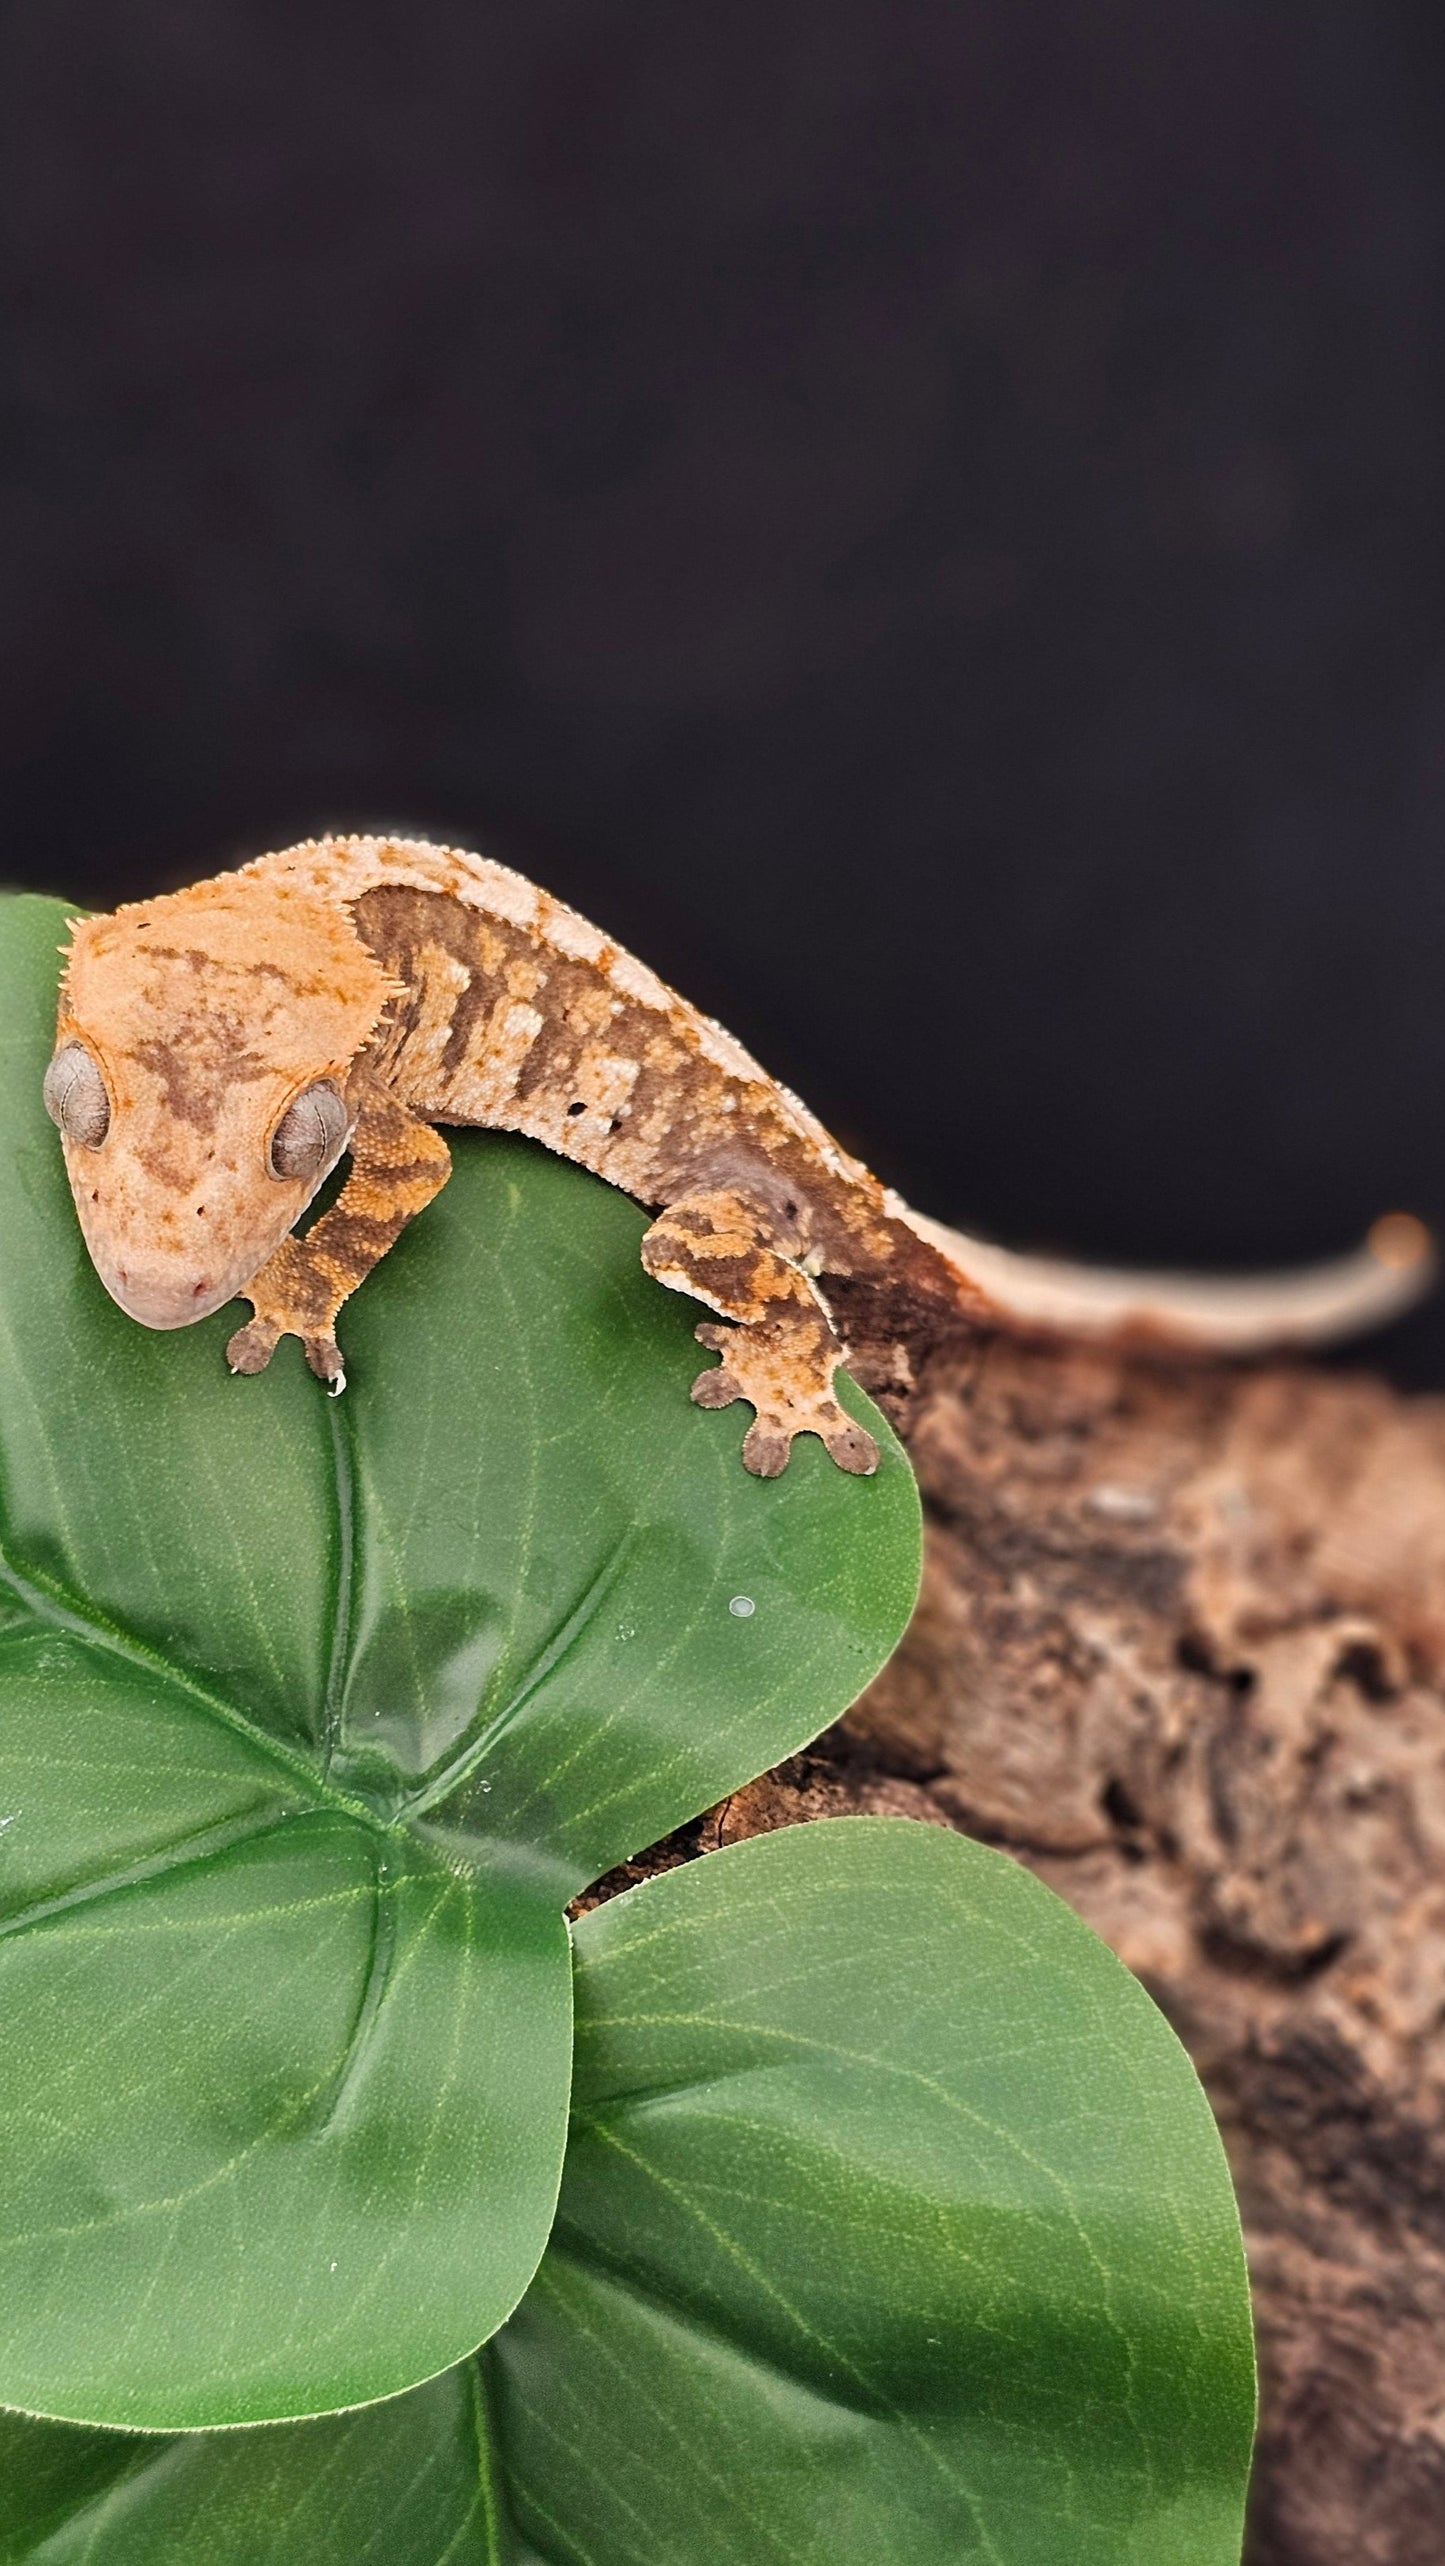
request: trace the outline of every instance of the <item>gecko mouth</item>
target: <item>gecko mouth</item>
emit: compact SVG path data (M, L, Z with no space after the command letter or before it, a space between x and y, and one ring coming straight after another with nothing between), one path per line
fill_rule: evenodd
M129 1317L152 1330L173 1330L206 1318L235 1297L239 1286L232 1276L214 1277L147 1272L108 1263L98 1269L108 1294Z

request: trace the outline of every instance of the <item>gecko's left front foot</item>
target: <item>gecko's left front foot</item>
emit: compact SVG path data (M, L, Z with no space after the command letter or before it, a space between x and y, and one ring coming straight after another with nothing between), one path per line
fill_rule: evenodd
M258 1316L234 1334L226 1347L227 1359L233 1375L255 1375L267 1367L282 1334L300 1333L306 1361L313 1374L326 1383L332 1396L340 1394L347 1385L341 1352L333 1334L310 1334L286 1328L269 1319Z
M723 1408L740 1399L753 1404L757 1419L743 1440L742 1457L747 1470L762 1478L778 1477L788 1464L793 1438L802 1433L816 1433L837 1465L854 1475L870 1475L878 1468L879 1450L874 1438L846 1414L832 1393L831 1374L837 1357L833 1349L799 1341L809 1332L785 1326L728 1326L705 1322L695 1329L696 1340L721 1354L721 1366L700 1373L692 1387L693 1402L706 1408Z

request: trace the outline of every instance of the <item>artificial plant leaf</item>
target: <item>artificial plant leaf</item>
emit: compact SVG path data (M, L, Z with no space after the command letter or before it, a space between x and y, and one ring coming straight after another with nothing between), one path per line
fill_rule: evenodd
M588 1916L576 1930L578 2008L572 2132L554 2236L529 2297L484 2355L516 2519L544 2557L605 2566L877 2566L885 2558L919 2566L1226 2566L1238 2557L1254 2405L1247 2287L1238 2224L1220 2142L1187 2056L1136 1981L1063 1903L1014 1862L958 1837L904 1821L858 1819L773 1834L661 1877Z
M569 2028L563 1920L485 1875L458 1877L400 1831L387 1837L338 1810L272 1810L246 1826L212 1829L166 1856L12 1919L0 1947L6 2069L0 2096L0 2159L8 2177L0 2251L0 2369L8 2402L39 2413L162 2426L184 2416L203 2425L361 2402L423 2377L501 2319L526 2285L547 2235L565 2122Z
M505 2525L474 2360L395 2400L302 2424L185 2436L102 2434L0 2414L0 2566L369 2566L531 2566Z
M590 1915L576 1930L578 2089L558 2226L529 2296L481 2356L409 2397L328 2423L153 2444L16 2424L10 2512L0 2496L0 2566L351 2566L363 2499L405 2566L876 2566L1234 2566L1253 2418L1248 2306L1238 2228L1217 2136L1187 2059L1139 1987L1061 1901L1001 1855L907 1822L851 1820L788 1831L682 1868Z
M917 1494L892 1438L875 1481L847 1480L815 1448L770 1486L741 1470L738 1420L690 1407L693 1311L647 1281L636 1261L643 1216L610 1189L521 1143L462 1137L453 1181L345 1313L351 1390L331 1403L288 1344L260 1380L231 1380L222 1351L235 1311L176 1334L150 1335L108 1302L86 1258L39 1084L51 1045L61 906L22 898L0 904L0 2160L0 2403L85 2423L171 2429L311 2414L404 2389L454 2361L500 2323L529 2280L550 2222L565 2132L571 1992L561 1905L587 1879L798 1744L854 1696L899 1635L917 1583Z

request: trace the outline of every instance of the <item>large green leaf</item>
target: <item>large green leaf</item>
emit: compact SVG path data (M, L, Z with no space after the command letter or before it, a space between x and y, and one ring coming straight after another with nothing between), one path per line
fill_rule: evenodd
M936 1829L854 1819L760 1839L648 1885L592 1915L581 1929L573 2128L556 2230L533 2291L488 2356L516 2515L545 2554L598 2566L949 2565L970 2557L1014 2566L1217 2566L1237 2555L1254 2404L1248 2302L1237 2219L1219 2139L1186 2055L1137 1983L1064 1904L1012 1861Z
M453 1181L345 1314L350 1391L330 1403L287 1344L261 1380L231 1380L222 1353L234 1311L178 1335L149 1335L109 1304L85 1257L39 1082L51 1042L61 907L27 898L0 904L0 1977L0 2403L80 2422L168 2429L311 2414L403 2389L460 2358L516 2304L545 2242L560 2170L568 2089L570 1994L563 1902L588 1879L799 1744L852 1699L897 1639L917 1584L917 1497L897 1444L852 1390L886 1449L875 1480L849 1480L812 1446L772 1485L742 1471L737 1417L690 1407L693 1311L640 1273L641 1214L614 1191L520 1143L463 1138Z
M12 2495L0 2504L0 2566L347 2566L364 2553L431 2566L1103 2566L1229 2566L1237 2559L1254 2402L1247 2297L1238 2229L1218 2138L1186 2057L1138 1985L1060 1901L1010 1861L941 1831L854 1819L764 1838L664 1876L591 1915L576 1929L579 2075L557 2231L530 2294L479 2360L408 2398L330 2423L156 2445L18 2425ZM377 2523L374 2550L357 2545L357 2520Z
M179 2437L97 2433L0 2415L0 2566L532 2566L511 2538L489 2442L477 2364L469 2361L404 2396L350 2413L301 2424Z

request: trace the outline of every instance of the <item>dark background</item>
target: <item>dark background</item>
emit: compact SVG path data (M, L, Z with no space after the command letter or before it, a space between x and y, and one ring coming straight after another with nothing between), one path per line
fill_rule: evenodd
M0 460L0 872L95 903L163 888L321 827L397 824L501 853L597 918L715 1012L923 1207L1009 1238L1121 1259L1250 1264L1331 1252L1397 1201L1445 1221L1445 72L1432 0L732 0L722 9L439 0L409 10L295 0L11 0L0 19L0 182L6 370ZM1402 1377L1445 1382L1445 1301L1387 1345Z

